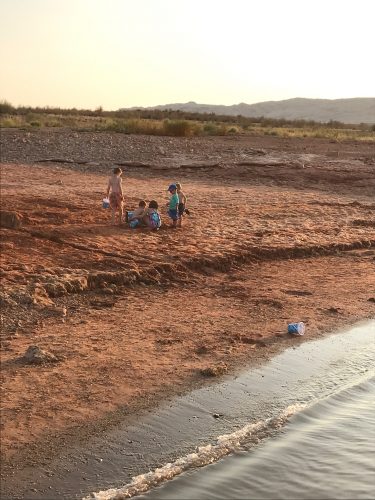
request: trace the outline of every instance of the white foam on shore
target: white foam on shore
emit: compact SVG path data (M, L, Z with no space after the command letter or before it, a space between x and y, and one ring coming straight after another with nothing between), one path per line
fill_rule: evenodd
M217 438L216 443L198 447L194 453L189 454L150 472L133 477L131 482L118 489L114 488L103 491L93 493L82 500L120 500L130 498L142 494L164 482L169 480L189 469L204 466L215 462L223 457L240 449L243 444L247 442L257 443L259 440L285 425L289 418L306 407L306 405L296 404L288 407L275 417L249 424L230 434L222 435Z

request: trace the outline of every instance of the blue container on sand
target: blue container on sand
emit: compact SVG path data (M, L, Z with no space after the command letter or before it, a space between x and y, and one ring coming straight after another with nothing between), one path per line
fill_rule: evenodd
M135 219L129 222L129 226L131 229L135 229L139 224L139 220L137 219Z
M296 323L292 323L288 324L288 333L290 334L303 336L305 332L305 324L302 322L298 322Z
M106 209L110 207L110 203L108 198L104 198L102 201L102 207Z

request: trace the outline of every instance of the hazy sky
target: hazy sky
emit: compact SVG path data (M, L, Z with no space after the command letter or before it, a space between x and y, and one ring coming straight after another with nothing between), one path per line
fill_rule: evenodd
M374 36L375 0L53 0L0 0L0 99L5 99L15 105L49 106L115 109L122 107L141 106L190 101L212 104L250 103L296 97L330 98L359 97L373 97L375 93Z

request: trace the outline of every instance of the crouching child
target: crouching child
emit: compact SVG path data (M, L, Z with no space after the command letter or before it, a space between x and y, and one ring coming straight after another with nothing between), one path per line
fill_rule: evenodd
M129 224L130 228L134 229L135 228L139 225L143 218L146 212L146 203L144 200L140 200L138 208L133 211L127 211L125 215L126 220Z
M144 216L142 220L150 230L154 230L157 231L161 226L161 217L158 211L158 205L157 201L153 200L151 200Z

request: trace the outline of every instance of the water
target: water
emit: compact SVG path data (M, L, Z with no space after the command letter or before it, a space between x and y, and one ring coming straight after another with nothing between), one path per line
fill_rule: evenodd
M139 475L126 485L93 494L98 499L137 497L147 499L268 499L375 498L375 488L375 320L334 336L289 349L261 368L247 372L236 379L194 392L155 417L149 426L157 432L164 432L164 425L169 429L172 442L177 420L183 435L188 436L192 417L197 427L195 431L203 429L209 437L211 430L205 427L207 419L201 418L209 412L221 411L224 417L218 421L217 431L227 428L231 431L217 435L203 444L199 440L196 448L165 465Z
M143 497L149 499L207 499L321 499L369 499L375 497L375 377L340 392L298 413L282 433L251 452L244 452L229 457L213 465L192 473L186 474Z

